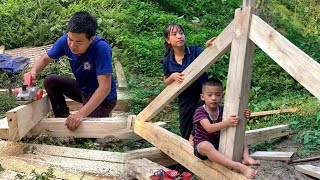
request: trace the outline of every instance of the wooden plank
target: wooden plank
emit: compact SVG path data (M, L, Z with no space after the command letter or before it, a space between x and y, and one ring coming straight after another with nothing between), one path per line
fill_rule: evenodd
M25 161L34 164L39 164L50 167L54 167L58 169L63 169L72 172L82 174L93 174L98 177L102 176L107 178L114 177L119 177L119 179L123 179L120 177L126 176L128 164L124 153L81 149L64 147L52 146L48 145L28 144L16 142L12 142L0 141L0 151L1 157L5 157L9 160L13 159ZM30 151L25 151L27 147Z
M1 156L0 158L0 162L1 166L5 169L8 169L12 171L20 172L28 174L30 174L33 169L38 173L47 172L47 170L52 166L45 165L41 165L33 163L31 163L26 160L22 160L15 157L11 157ZM102 177L98 177L92 174L78 173L69 172L64 170L61 170L57 168L53 168L53 174L57 177L55 178L68 179L77 179L90 180L107 179L111 179L113 178Z
M29 131L33 134L39 134L47 132L51 135L55 137L60 137L93 138L98 138L105 137L105 134L126 128L127 122L126 117L110 117L106 118L86 118L75 131L71 131L64 125L66 118L44 118Z
M204 161L200 160L194 156L193 152L193 148L188 141L177 135L172 133L165 129L151 123L138 120L136 120L134 126L134 132L145 139L151 143L163 152L182 165L191 171L196 175L203 179L213 179L213 178L221 180L226 179L238 180L241 179L246 179L244 176L225 167L221 165L208 160Z
M290 108L288 109L272 110L268 111L254 112L252 112L250 118L265 116L270 115L283 113L294 112L295 112L299 109L297 108Z
M114 60L115 60L114 62L116 74L118 88L122 90L127 90L128 86L127 87L127 82L125 76L122 66L119 60L115 58Z
M6 117L0 120L0 139L8 139L9 137L9 128L8 124L7 117Z
M0 54L3 54L5 49L5 47L6 46L2 45L0 47Z
M297 165L296 164L295 169L300 172L316 178L320 179L320 167L315 166L311 165Z
M281 125L264 128L262 128L254 130L250 130L245 132L245 140L246 144L253 144L258 142L262 142L268 140L279 137L281 137L289 135L289 131L290 125L286 124L288 125Z
M9 140L16 141L17 141L23 138L29 131L35 125L44 117L45 117L50 110L51 109L51 105L48 98L47 94L45 94L42 99L35 101L25 105L19 106L7 112L7 116L9 128Z
M320 159L320 156L317 156L313 157L305 158L293 160L290 162L288 163L295 163L302 162L311 161L315 161Z
M255 7L255 0L243 0L243 4L242 7Z
M148 159L151 161L166 167L178 164L178 163L171 158L160 150L155 147L150 147L152 148L147 148L135 150L127 152L126 158L129 160L135 159L139 159L144 158Z
M165 171L168 171L169 169L165 167L151 161L147 159L143 158L144 159L138 159L132 160L130 161L132 172L133 170L133 176L137 178L139 180L150 180L150 176L154 174L154 172L155 172L161 169Z
M250 155L251 157L255 159L266 160L271 160L286 161L290 161L294 153L295 152L286 152L270 151L258 151L251 154Z
M211 46L207 48L195 59L193 63L186 68L183 72L185 74L185 78L182 83L174 82L167 86L152 102L137 115L137 119L144 121L149 121L155 116L168 104L199 77L209 68L228 50L229 50L232 39L233 38L234 22L231 22L219 36L215 40Z
M250 32L250 39L257 45L277 63L312 94L320 100L320 89L319 91L320 84L320 80L319 76L320 72L320 64L313 59L289 41L287 39L257 16L252 16L252 22Z
M245 130L246 122L243 111L248 107L250 92L251 81L252 67L254 52L255 47L253 42L248 38L249 34L251 18L254 9L250 7L246 7L241 10L237 9L235 13L235 35L232 42L231 50L231 54L229 63L228 76L226 90L226 94L224 103L224 107L223 120L225 120L232 115L238 115L241 119L240 123L235 127L231 127L221 130L220 143L219 147L219 151L231 159L235 161L241 162L243 153L243 147L245 136Z

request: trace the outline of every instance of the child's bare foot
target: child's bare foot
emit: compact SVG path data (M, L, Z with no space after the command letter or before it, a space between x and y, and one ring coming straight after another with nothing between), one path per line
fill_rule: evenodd
M259 166L260 165L260 161L255 160L251 157L250 156L242 160L242 164L247 165Z
M250 179L254 179L258 172L258 170L253 169L247 166L242 165L239 169L242 175L243 175L247 178Z

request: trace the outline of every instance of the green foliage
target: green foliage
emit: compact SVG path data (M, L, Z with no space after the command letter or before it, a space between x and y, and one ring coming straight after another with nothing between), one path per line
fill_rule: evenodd
M0 172L6 171L5 170L0 163Z
M37 173L35 169L32 170L30 176L32 177L30 177L26 175L17 174L15 177L15 180L51 180L56 179L56 175L55 177L53 170L54 172L53 168L50 167L46 170L48 171L43 172L39 174L40 173Z
M5 117L5 113L11 109L12 109L17 106L18 106L18 103L17 103L15 98L12 94L11 96L4 94L0 94L0 118L1 118Z

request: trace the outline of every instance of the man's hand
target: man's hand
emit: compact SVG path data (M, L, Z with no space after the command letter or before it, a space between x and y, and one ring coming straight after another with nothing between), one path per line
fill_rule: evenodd
M72 131L77 129L77 127L81 124L84 119L85 118L81 115L76 113L77 114L72 114L68 116L67 120L65 121L65 125L66 125L68 129Z
M25 80L27 76L31 74L32 80L30 85L32 86L36 86L36 73L35 73L31 71L24 74L24 80Z
M172 80L173 78L175 82L176 81L180 83L182 83L184 79L184 74L182 73L175 72L177 73L172 73L171 76Z

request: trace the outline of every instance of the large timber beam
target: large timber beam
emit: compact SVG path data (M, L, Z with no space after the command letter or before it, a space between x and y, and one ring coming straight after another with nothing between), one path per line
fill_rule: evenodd
M279 33L257 16L253 15L252 20L250 32L250 39L257 45L277 63L312 94L320 100L320 80L319 76L320 72L320 64L313 59L289 41L283 36Z
M229 169L223 166L208 160L203 161L194 156L192 147L188 141L177 135L172 133L165 129L151 123L142 121L136 120L134 126L134 132L145 139L151 143L163 152L182 165L194 173L202 179L215 179L220 180L229 179L235 180L246 179L244 176Z
M219 151L231 159L235 161L241 162L243 153L243 146L245 137L245 130L246 120L244 116L244 111L248 106L250 90L252 69L252 65L254 53L255 46L253 42L249 39L249 33L252 13L254 12L254 9L250 7L246 7L242 9L237 9L235 13L235 34L232 43L231 50L231 54L230 58L226 91L224 106L223 121L227 119L232 115L237 115L241 120L237 127L231 127L221 130L221 135L220 140Z
M66 118L44 118L30 130L31 134L36 134L47 133L53 137L65 137L88 138L103 138L110 135L116 131L121 130L127 128L127 117L110 117L106 118L86 118L75 131L70 131L65 125Z
M34 126L43 118L47 115L51 108L51 105L48 98L47 94L45 94L42 99L23 105L17 107L11 110L6 113L8 122L9 130L9 140L16 141L21 140L29 131Z
M209 68L217 61L218 61L223 54L228 50L229 50L231 42L233 38L234 22L231 22L225 29L216 39L211 46L207 48L195 59L193 63L186 68L183 72L185 74L185 78L182 83L174 82L169 85L145 108L137 115L137 119L144 121L149 121L155 116L168 104L199 77Z

